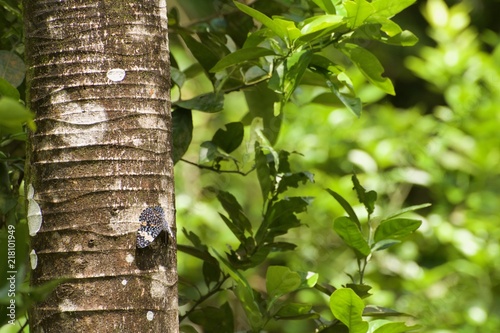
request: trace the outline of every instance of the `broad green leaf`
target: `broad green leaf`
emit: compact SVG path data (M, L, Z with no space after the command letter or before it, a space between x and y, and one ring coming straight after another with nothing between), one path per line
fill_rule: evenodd
M231 53L225 57L220 60L210 71L214 73L225 69L228 67L235 65L240 65L246 61L257 59L264 56L275 55L273 51L265 48L259 47L247 47L249 48L244 48Z
M261 149L257 142L255 148L255 163L258 179L261 189L262 197L265 205L271 194L271 191L274 185L274 182L271 176L271 172L267 157Z
M375 231L374 238L375 242L388 239L400 239L409 235L418 229L421 225L421 221L412 219L396 218L388 220L382 221Z
M389 322L374 330L373 333L395 333L414 332L422 326L416 325L410 326L406 326L406 324L402 322Z
M414 3L417 0L376 0L371 3L374 9L374 14L386 18L390 18L397 14Z
M306 172L299 172L297 173L288 173L283 175L279 181L279 183L278 188L276 192L279 194L284 192L290 187L298 188L299 184L300 183L304 184L307 182L314 183L314 176L312 173Z
M348 288L336 290L331 296L329 302L330 308L335 317L349 328L349 333L366 333L369 327L368 322L362 320L362 316L364 305L363 301L358 297L354 291Z
M34 114L24 107L21 103L16 100L9 97L2 97L0 100L0 117L1 121L0 126L0 133L5 133L14 134L18 133L23 132L23 124L27 124L28 127L32 130L36 129L35 123L33 121Z
M244 128L242 122L235 122L231 123L225 124L226 130L222 129L217 130L211 141L220 148L229 154L239 147L243 139L244 133Z
M306 20L300 31L303 35L310 34L322 30L335 28L343 24L343 17L338 15L319 15Z
M344 286L351 289L362 299L366 298L372 295L368 292L373 288L370 285L362 284L348 283Z
M217 146L210 141L205 141L200 145L199 156L199 163L203 164L204 163L209 163L215 161L221 154L217 151Z
M373 212L375 207L375 202L377 198L377 193L374 191L369 191L367 192L361 185L355 174L353 174L352 179L352 181L354 185L354 190L356 191L358 198L359 202L363 204L365 207L370 216Z
M329 189L325 189L342 207L348 215L351 221L353 221L359 229L361 229L361 225L359 220L352 207L351 206L341 195L334 191Z
M206 286L209 287L212 281L213 282L218 282L220 278L221 273L219 265L215 265L212 263L204 260L202 268L203 276Z
M180 160L187 150L191 142L192 138L193 125L192 122L192 115L191 110L182 108L177 108L173 113L172 111L173 145L173 160L174 164Z
M264 14L250 7L240 3L234 0L234 3L238 9L260 22L270 29L279 37L284 41L287 33L283 26L279 24Z
M226 212L227 212L231 221L241 230L246 230L251 232L252 228L250 222L244 213L242 208L236 199L231 193L224 191L219 190L217 193L217 198Z
M209 73L210 69L214 67L219 60L219 56L215 53L213 49L209 47L205 44L200 42L194 38L188 33L184 31L180 30L179 34L192 54L199 63L202 66L206 73Z
M204 332L230 333L234 333L234 321L233 314L231 308L227 302L217 308L210 306L201 307L189 313L188 317L190 321L202 327Z
M375 244L372 245L372 251L380 251L388 248L394 245L401 243L401 241L397 240L390 239L386 239L375 243Z
M225 270L232 278L236 284L235 291L236 295L240 301L243 308L248 318L248 320L254 331L259 331L264 323L264 318L262 314L254 296L254 292L247 280L235 269L233 269L230 263L225 259L216 251L214 250L215 253Z
M224 101L224 94L209 93L199 95L191 99L187 100L183 100L174 102L173 104L180 107L191 110L196 110L209 113L213 113L221 111L223 109Z
M363 315L364 316L368 316L378 318L394 317L395 316L400 317L404 316L408 317L412 317L411 315L404 313L402 313L392 309L384 307L372 305L368 305L364 308Z
M362 25L368 17L370 17L375 11L375 10L371 3L370 3L365 0L357 0L355 1L346 1L344 4L347 14L347 20L349 28L354 29Z
M19 100L20 96L19 91L12 85L6 80L4 78L0 77L0 97L7 97L11 98L15 100Z
M296 272L292 271L287 267L283 266L270 266L267 271L266 276L266 289L270 299L268 308L270 308L276 299L284 295L292 292L298 289L302 283L300 275Z
M187 245L179 244L178 243L177 250L190 255L191 256L199 259L205 262L209 262L213 265L218 265L218 263L214 257L207 251L209 250L202 250L196 247L191 246Z
M312 311L312 304L292 303L286 303L282 305L282 306L274 316L276 319L299 320L314 319L320 318L319 314Z
M283 94L280 103L280 107L277 111L275 108L275 113L280 113L281 109L291 96L295 89L298 85L312 58L312 52L309 50L305 50L294 53L283 62L277 66L269 82L269 87L277 92Z
M334 229L344 241L348 246L355 250L358 256L367 257L370 253L370 249L359 228L350 218L346 217L340 217L334 220Z
M277 25L281 26L284 31L286 31L286 39L287 43L288 41L292 42L302 35L301 31L298 29L293 21L287 20L280 18L273 18L273 20Z
M332 0L313 0L314 3L324 11L328 14L334 14L336 13L336 9L334 5Z
M405 213L414 211L431 206L431 204L429 203L425 203L423 204L410 206L402 209L391 214L387 217L386 216L385 220L388 220L403 214Z
M362 110L362 103L360 98L356 97L352 91L345 91L343 88L347 86L334 75L326 76L326 82L328 86L338 99L350 110L359 118L361 114Z
M369 51L357 45L349 43L339 45L341 51L346 54L370 82L381 89L388 94L395 95L394 87L390 79L382 77L384 69L376 57Z
M170 67L171 73L170 71L171 79L179 88L182 87L186 80L186 76L184 72L180 71L179 69L174 67Z
M245 97L249 110L248 114L244 117L243 121L245 125L250 125L255 118L261 118L262 131L271 144L276 143L281 127L283 114L276 116L273 113L273 106L276 101L278 101L278 97L276 93L267 87L267 82L263 82L250 89L246 89L244 92Z
M244 242L246 240L245 231L238 223L235 223L224 215L219 213L219 215L226 225L240 242Z

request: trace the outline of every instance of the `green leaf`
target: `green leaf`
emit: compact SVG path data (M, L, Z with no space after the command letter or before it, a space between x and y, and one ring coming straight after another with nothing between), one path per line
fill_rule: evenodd
M217 193L217 198L226 212L228 213L230 219L234 224L236 226L243 232L245 230L251 232L252 228L250 222L244 213L242 208L233 195L228 192L223 191L219 190Z
M236 51L228 55L220 60L210 71L214 73L221 71L231 66L240 65L246 61L257 59L264 56L275 55L273 51L265 48L259 47L248 47Z
M192 115L191 110L182 108L176 108L174 112L172 112L173 144L173 160L174 164L180 160L187 150L191 142L192 138L193 125L192 120Z
M397 240L390 239L386 239L375 243L375 244L372 245L372 251L380 251L388 248L394 245L401 243L401 241Z
M221 275L220 266L219 268L218 262L216 266L212 263L207 261L204 261L202 266L203 276L206 286L209 287L211 282L218 282Z
M382 77L384 69L376 57L369 51L355 44L347 43L339 44L340 50L349 57L351 61L355 64L364 76L373 84L388 94L395 95L394 87L390 79Z
M336 13L336 9L332 1L333 0L313 0L314 3L324 11L329 14L334 14Z
M182 101L177 101L172 104L181 107L185 109L203 111L201 112L213 113L221 111L223 109L224 101L224 94L209 93L199 95L191 99Z
M363 312L363 316L368 316L378 318L396 317L395 316L399 317L403 316L412 317L411 315L404 313L402 313L392 309L384 307L372 305L367 305L364 310Z
M374 330L373 333L401 333L413 331L420 328L420 326L418 325L410 326L406 326L406 324L402 322L389 322Z
M334 229L344 241L348 246L355 250L356 254L361 257L366 257L371 253L370 249L359 228L350 218L346 217L340 217L334 220Z
M368 17L370 17L375 11L373 5L365 0L357 0L355 1L346 1L344 4L347 14L347 20L349 28L354 29L362 25Z
M235 269L232 268L231 264L224 259L218 252L214 250L215 254L218 258L222 264L226 271L232 278L236 284L235 291L236 295L240 301L243 308L248 318L248 321L252 327L253 331L259 331L263 327L264 323L264 317L261 312L254 295L254 292L247 280Z
M314 175L309 172L300 172L296 173L287 173L283 175L279 181L278 189L277 189L276 193L280 194L286 191L290 187L297 188L299 185L299 183L305 184L307 182L314 183Z
M261 149L259 144L256 141L255 150L255 162L258 179L260 185L262 197L265 204L269 198L271 194L272 189L274 186L274 182L271 176L271 170L268 161L267 157Z
M298 320L317 319L320 317L318 313L312 312L312 304L292 303L287 303L282 305L282 306L274 316L275 319Z
M312 52L308 50L304 50L299 52L295 52L284 61L276 67L270 80L269 81L269 87L277 92L282 94L279 111L289 99L297 86L298 86L312 58Z
M384 219L387 220L388 220L403 214L405 213L414 211L431 206L431 204L429 203L424 203L424 204L409 206L411 207L407 207L393 213Z
M349 328L349 333L366 333L369 326L367 322L363 321L362 316L364 305L363 301L349 288L338 289L331 295L329 304L331 310L335 317Z
M243 139L244 133L244 128L242 122L235 122L231 123L225 124L226 130L222 129L217 130L215 134L212 139L212 142L227 153L230 153L240 146Z
M390 18L397 14L414 3L417 0L376 0L371 3L374 9L374 14L386 18Z
M359 118L361 114L362 110L362 104L361 99L355 96L354 91L349 89L347 92L344 92L343 88L348 86L343 82L342 82L332 75L328 76L326 81L328 86L341 102Z
M20 96L19 91L12 85L6 80L4 78L0 77L0 97L7 97L11 98L15 100L19 100Z
M375 202L377 198L377 193L374 191L369 191L367 192L361 185L355 174L353 174L352 179L353 185L354 183L354 188L352 188L356 191L358 198L359 202L363 204L369 215L373 213L375 206Z
M227 301L218 308L208 306L201 308L195 310L188 315L189 320L203 328L203 332L210 333L234 333L234 320L232 311Z
M366 298L372 295L368 292L373 288L371 286L364 284L362 284L348 283L344 286L351 289L362 299Z
M302 283L300 275L296 272L292 271L287 267L283 266L270 266L267 271L266 276L266 289L270 299L268 309L273 304L275 300L284 295L292 292L298 289Z
M395 219L386 220L382 221L375 231L374 238L375 242L388 239L400 239L405 237L409 235L418 229L421 225L421 221L412 219L394 218Z
M343 17L338 15L319 15L306 20L300 31L304 35L314 33L323 30L325 31L325 33L342 25L343 23Z
M240 3L234 0L234 3L238 9L260 22L270 29L279 37L283 40L286 40L287 33L284 27L273 20L264 14L250 7Z
M199 163L208 163L214 161L222 155L217 151L217 146L210 141L205 141L200 145L199 158Z
M210 69L212 69L219 60L219 56L215 53L213 49L209 47L205 44L200 42L195 39L188 33L179 29L178 32L181 37L192 54L198 62L202 66L206 73L209 73ZM189 109L193 108L185 107Z
M35 123L33 121L34 114L24 107L21 103L16 100L9 97L2 97L0 100L0 119L2 120L0 124L0 133L16 134L17 133L23 132L23 124L27 124L32 131L36 129Z
M351 221L355 223L359 230L361 230L361 225L359 220L352 207L351 206L341 195L334 191L329 189L325 189L342 207L348 215Z
M250 125L255 118L262 118L263 122L262 127L263 125L262 131L271 144L276 143L278 136L280 132L283 115L281 114L277 116L274 115L273 108L274 103L279 100L277 94L267 87L267 82L263 82L251 88L244 91L245 99L249 109L249 113L245 116L243 121L245 125Z

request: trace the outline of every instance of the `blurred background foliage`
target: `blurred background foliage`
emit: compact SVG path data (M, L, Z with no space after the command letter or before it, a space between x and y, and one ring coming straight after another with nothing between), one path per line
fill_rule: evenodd
M282 238L300 245L295 251L273 256L270 263L286 265L295 270L318 272L323 279L336 286L351 281L346 274L354 271L352 255L332 232L332 221L344 212L323 189L330 188L355 201L350 176L356 170L365 188L377 190L382 201L375 214L381 216L400 207L429 202L434 205L422 212L424 223L417 233L402 244L375 256L367 271L366 283L375 287L370 302L413 314L428 332L500 332L500 209L500 111L500 53L499 40L500 22L494 15L500 11L500 1L453 1L429 0L419 1L396 17L395 21L416 34L420 41L415 47L403 48L374 43L365 46L379 57L396 89L396 96L388 96L367 83L361 75L353 71L350 75L364 103L364 111L359 119L337 102L326 103L321 89L305 85L299 87L286 107L275 148L299 152L291 157L294 169L314 172L316 183L301 188L301 195L315 196L314 204L301 217L307 226L294 230ZM205 243L222 252L237 243L218 215L220 209L214 197L202 189L206 186L217 186L234 194L248 214L256 219L260 217L259 186L254 172L248 176L220 174L198 169L181 161L176 166L177 209L178 227L196 231ZM224 112L213 114L193 112L193 141L184 159L198 163L199 145L227 123L241 120L249 110L242 92L234 92L225 97ZM224 23L220 15L225 9L224 1L185 0L169 2L169 6L179 10L181 26L205 25L208 30ZM201 261L179 252L179 275L189 284L202 285ZM182 70L196 62L175 34L170 35L172 54ZM201 75L187 81L182 90L183 99L209 92L211 85ZM269 0L269 12L273 6L289 6L289 16L300 10L301 1ZM275 332L305 332L301 322L281 322ZM263 284L265 269L247 272L247 276L255 288ZM296 296L300 302L325 303L317 295L305 290ZM243 144L238 151L243 158L254 149ZM178 243L188 243L180 233ZM256 90L256 98L266 98ZM247 142L252 142L247 128ZM243 169L251 169L251 161ZM173 100L179 92L173 91Z
M389 307L414 315L426 332L445 333L500 332L500 157L500 37L500 2L495 0L470 0L456 1L428 0L418 2L395 17L395 21L417 35L420 41L416 46L404 48L375 43L364 45L380 59L396 90L396 96L388 96L370 84L354 68L350 76L365 106L359 120L340 103L325 98L324 90L304 84L298 88L285 108L281 127L277 127L275 148L298 152L290 157L294 169L315 173L315 184L307 184L295 192L316 197L301 221L308 226L295 229L281 238L299 245L295 251L272 256L270 264L287 266L294 270L318 272L322 281L337 286L351 281L347 274L355 271L352 254L332 231L333 220L345 212L323 189L332 188L352 202L356 202L350 178L355 170L365 188L376 190L380 196L375 214L382 216L401 207L428 202L434 205L420 212L424 223L416 233L401 244L374 256L365 276L366 282L374 288L370 303ZM177 227L197 232L204 243L221 252L238 243L218 215L221 209L213 193L203 190L207 185L222 188L236 196L249 217L259 220L262 206L256 175L219 174L182 162L176 164ZM24 136L15 136L19 131L4 127L0 149L2 181L2 224L24 218L22 185ZM244 92L234 91L225 97L223 113L193 113L194 130L192 142L184 159L198 163L201 142L210 140L215 132L229 122L241 121L249 111ZM223 0L169 0L168 6L179 10L179 26L209 31L225 28L221 13L231 10ZM0 46L3 57L23 56L22 23L17 0L2 1ZM212 85L195 65L196 61L174 31L170 36L172 55L181 70L189 69L191 74L182 88L183 100L211 91ZM203 287L202 261L180 252L178 261L181 296L190 290L187 285ZM301 14L305 0L269 0L258 10L271 12L287 7L288 17ZM269 332L307 332L306 321L284 322L269 327ZM254 288L265 291L265 266L244 272ZM309 289L296 294L297 301L322 305L327 318L326 299ZM252 132L247 125L245 143L235 152L243 161L254 152ZM24 83L19 83L18 92L9 98L24 100ZM268 98L257 89L253 92L256 100ZM240 166L245 172L252 168L253 160ZM215 304L226 295L221 294L208 301ZM234 318L238 321L243 310L235 308ZM178 233L179 244L188 243L182 233ZM180 91L173 89L172 100L179 98Z

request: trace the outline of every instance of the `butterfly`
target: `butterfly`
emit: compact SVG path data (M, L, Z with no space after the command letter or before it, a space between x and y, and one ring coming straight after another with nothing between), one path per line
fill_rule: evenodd
M136 243L137 248L144 248L150 245L156 238L160 234L162 230L165 230L169 236L173 239L175 239L174 235L169 225L165 218L165 214L163 208L159 206L155 206L153 207L149 207L143 210L139 217L140 226L137 232Z

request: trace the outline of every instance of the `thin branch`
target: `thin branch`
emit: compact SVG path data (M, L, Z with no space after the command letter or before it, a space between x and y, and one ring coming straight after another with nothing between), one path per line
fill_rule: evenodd
M188 317L190 313L194 311L198 306L213 295L222 290L220 288L224 282L229 278L229 275L224 275L222 280L221 280L215 285L213 289L211 289L208 293L203 296L200 296L200 297L193 305L184 315L180 315L179 318L179 323L183 321L186 317Z
M229 173L238 174L240 175L245 176L252 172L256 167L254 166L246 172L245 172L238 170L222 170L209 166L201 165L181 158L180 161L182 161L186 163L197 167L200 169L204 169L213 171L219 173Z

